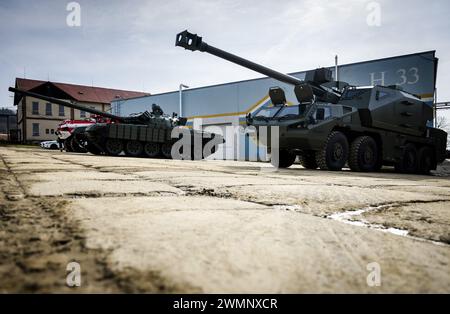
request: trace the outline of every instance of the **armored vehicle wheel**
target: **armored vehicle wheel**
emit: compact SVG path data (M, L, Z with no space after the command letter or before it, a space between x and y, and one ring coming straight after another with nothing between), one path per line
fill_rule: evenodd
M348 158L349 145L346 136L342 132L336 131L332 131L329 135L326 141L322 150L316 153L316 161L318 165L321 170L338 171L342 170L346 163Z
M416 173L418 168L418 155L417 150L413 144L407 144L403 149L402 155L400 161L399 160L395 166L395 170L398 172L405 173Z
M300 156L300 162L302 166L306 169L309 169L314 170L318 168L318 165L316 161L316 156L315 152L308 152L306 153L305 153Z
M296 157L296 155L290 151L286 150L280 150L279 153L279 164L277 165L275 160L271 158L271 162L274 167L281 168L288 168L294 164Z
M123 150L123 144L121 140L115 139L110 139L112 138L108 139L107 140L105 144L105 150L108 155L115 156L119 155Z
M95 155L99 155L101 154L101 150L97 148L94 144L88 142L88 144L86 146L87 151Z
M156 157L160 154L161 150L161 146L159 145L161 144L148 142L148 143L145 144L143 150L144 148L144 153L147 157L151 158L155 158Z
M127 156L136 157L141 156L143 152L143 146L141 142L137 141L127 141L125 145L125 153Z
M376 171L379 166L379 157L377 143L372 137L368 136L362 136L355 139L351 144L349 158L348 162L350 167L352 171L361 172L371 172Z
M171 151L172 147L172 143L165 143L161 146L161 150L164 157L168 159L172 159Z
M420 147L418 154L418 167L417 172L420 174L429 175L431 170L436 168L436 162L434 154L434 151L429 147L425 146L421 148Z

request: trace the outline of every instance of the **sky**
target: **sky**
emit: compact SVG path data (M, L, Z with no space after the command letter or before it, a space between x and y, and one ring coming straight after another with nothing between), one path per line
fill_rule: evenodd
M285 0L281 1L265 0L150 0L146 1L78 0L81 18L68 20L81 25L69 26L66 19L78 11L67 10L71 1L51 0L0 0L0 107L12 107L13 100L7 88L13 85L16 77L72 83L159 93L178 89L180 83L195 87L260 77L259 74L206 54L189 52L175 46L175 34L187 29L202 36L208 43L283 72L294 72L334 65L334 55L338 54L342 65L344 64L436 49L439 62L437 87L439 101L450 101L450 4L449 0L410 1L378 0ZM450 110L446 114L450 122Z

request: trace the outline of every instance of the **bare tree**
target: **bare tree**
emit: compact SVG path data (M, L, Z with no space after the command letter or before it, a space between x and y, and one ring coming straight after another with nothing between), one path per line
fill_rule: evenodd
M436 127L445 131L450 134L450 123L448 122L447 118L443 116L438 116L436 122ZM450 135L447 138L447 149L450 149Z
M0 114L8 114L13 115L17 113L15 111L8 108L6 108L2 107L1 109L0 107Z

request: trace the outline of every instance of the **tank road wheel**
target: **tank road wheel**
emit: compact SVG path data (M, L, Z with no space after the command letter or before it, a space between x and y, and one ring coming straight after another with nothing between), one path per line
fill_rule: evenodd
M418 154L418 166L417 173L425 175L429 175L431 170L437 169L436 168L436 163L435 159L434 152L430 147L425 146L421 148L420 147Z
M88 152L93 154L95 155L99 155L101 154L101 150L97 148L94 144L88 142L86 146L86 148Z
M123 144L121 140L115 139L110 139L107 139L105 145L105 150L108 155L115 156L119 155L123 150Z
M300 156L300 162L302 166L306 169L314 170L318 168L318 165L316 161L316 156L315 152L306 152L301 155Z
M296 155L290 151L286 150L280 150L279 153L279 165L277 165L275 160L271 158L271 162L274 167L281 168L288 168L294 164L296 157Z
M71 142L71 146L74 152L79 153L86 153L86 150L74 136L70 141Z
M154 158L158 156L159 155L161 151L161 146L159 145L161 144L148 142L144 146L144 152L146 156L150 158Z
M163 156L168 159L172 159L171 151L173 144L171 142L167 142L167 143L162 144L161 149Z
M141 142L137 141L127 141L125 145L125 153L127 156L136 157L141 156L143 152L143 145Z
M418 168L418 155L417 150L413 144L407 144L403 149L401 159L395 166L395 170L398 172L403 173L416 173Z
M338 171L342 170L346 163L348 158L349 145L346 136L342 132L336 131L332 131L329 135L324 145L323 149L316 154L316 161L318 165L321 170Z
M377 144L375 140L369 136L362 136L355 139L351 144L349 158L348 162L350 167L352 171L361 172L372 172L376 171L379 165L379 157Z

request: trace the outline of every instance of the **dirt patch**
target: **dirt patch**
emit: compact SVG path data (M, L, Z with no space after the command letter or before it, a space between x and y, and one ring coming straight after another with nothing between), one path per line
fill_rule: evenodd
M176 292L181 290L176 286L168 283L155 272L143 272L128 268L119 274L112 272L109 266L109 252L104 250L88 249L86 245L85 233L74 220L67 215L66 208L69 202L61 198L49 197L30 197L26 195L20 183L2 160L0 162L0 293L36 293L72 292L76 293L93 292ZM68 262L78 262L81 266L82 287L71 288L67 286L66 281L67 273L66 269Z

